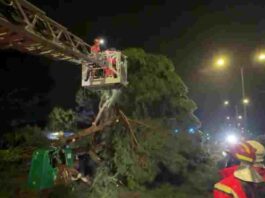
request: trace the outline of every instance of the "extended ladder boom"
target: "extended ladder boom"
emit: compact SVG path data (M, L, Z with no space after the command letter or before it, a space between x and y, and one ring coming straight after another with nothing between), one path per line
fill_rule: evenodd
M123 86L127 86L127 64L126 57L120 51L114 50L107 50L103 52L95 52L91 53L91 46L89 45L80 38L68 31L67 28L59 24L50 18L46 16L45 12L25 0L0 0L0 48L13 48L26 53L44 56L57 60L61 60L75 63L82 66L82 78L81 85L84 87L100 89L107 89L106 94L108 96L103 98L102 106L100 106L99 112L94 123L97 124L100 119L102 114L111 104L119 91L111 91L114 89L118 89Z
M46 16L45 12L25 0L0 0L0 47L9 47L14 48L20 51L33 54L46 56L58 60L63 60L80 64L87 62L97 63L97 59L90 54L90 46L81 39L67 30L67 28L59 24L50 18Z

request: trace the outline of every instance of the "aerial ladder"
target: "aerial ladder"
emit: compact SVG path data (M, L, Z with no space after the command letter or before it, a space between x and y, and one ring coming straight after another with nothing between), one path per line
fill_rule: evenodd
M82 74L82 80L81 85L88 88L100 90L104 90L103 96L99 112L94 123L96 125L99 121L103 111L110 106L113 99L118 93L119 88L127 84L127 64L126 57L120 51L106 50L105 52L95 53L90 52L91 46L77 36L72 33L65 27L59 24L50 18L46 16L45 12L41 10L32 4L25 0L0 0L0 49L11 48L26 53L43 56L59 61L67 61L81 66ZM105 75L103 71L110 70L112 71L112 75Z
M98 113L93 123L93 129L89 128L87 132L81 132L80 135L76 134L75 137L82 137L87 134L90 134L90 131L100 130L104 127L104 123L100 123L101 117L104 111L106 111L111 105L120 92L120 88L127 85L127 63L126 56L119 51L113 50L107 50L103 52L95 53L91 52L91 46L74 34L72 33L65 27L48 17L42 10L25 0L0 0L0 49L12 48L21 52L35 55L44 56L57 61L66 61L80 66L82 78L81 86L86 88L98 90L102 92L102 94ZM40 159L48 158L51 152L37 151L34 156L36 161L41 164ZM40 186L51 185L54 178L49 178L48 184L40 184ZM67 156L71 156L71 152L68 150L64 150ZM72 164L72 159L64 159L68 164ZM53 169L47 165L48 171L53 171ZM105 70L112 71L106 75ZM36 181L32 181L32 185L35 185ZM33 171L31 174L39 174ZM55 175L54 171L51 175Z

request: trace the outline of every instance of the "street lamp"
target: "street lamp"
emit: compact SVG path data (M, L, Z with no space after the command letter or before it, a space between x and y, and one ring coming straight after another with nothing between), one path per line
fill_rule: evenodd
M216 63L218 66L224 66L225 62L223 58L219 58Z
M265 61L265 53L260 53L258 56L258 60L262 62Z
M245 98L243 100L243 104L245 105L249 104L249 99Z
M229 101L227 99L225 102L224 100L224 105L227 106L229 105Z
M243 117L240 115L238 117L239 120L242 120Z
M215 59L214 62L214 66L217 68L222 68L226 66L227 66L227 62L226 58L222 57L219 57Z
M243 102L243 109L244 113L243 118L244 116L244 124L246 128L247 116L247 105L249 102L245 95L245 88L244 71L244 67L241 66L240 69L241 85L242 96ZM228 61L223 57L219 57L215 62L215 67L222 68L225 66L226 66ZM265 54L261 54L259 57L259 60L265 60ZM229 105L229 102L227 101L226 100L224 104L225 106Z

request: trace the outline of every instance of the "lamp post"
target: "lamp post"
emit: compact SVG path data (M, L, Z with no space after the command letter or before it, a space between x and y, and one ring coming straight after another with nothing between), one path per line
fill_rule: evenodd
M243 120L244 128L247 128L247 105L249 104L249 100L246 98L245 83L244 71L244 67L240 67L241 86L242 101L243 109ZM214 64L216 68L220 69L220 68L222 69L227 66L227 62L228 62L226 58L224 57L219 57L215 62ZM260 54L258 57L259 61L265 61L265 54ZM229 105L229 101L225 101L224 104L225 106Z
M237 118L243 121L243 129L247 131L247 120L248 116L247 111L247 107L250 102L250 100L246 97L245 84L244 67L240 67L241 86L242 97L243 113L243 117L241 116ZM222 56L214 60L214 66L218 69L223 69L227 66L229 61L227 58L227 57ZM255 55L256 57L256 62L263 63L265 63L265 51L264 51ZM225 101L223 105L227 106L229 105L229 101ZM238 109L236 104L236 113L237 115L235 116L238 116Z
M244 128L247 129L247 105L249 104L249 100L246 98L245 91L245 85L244 72L244 68L242 67L240 68L241 80L241 84L242 96L243 112L243 118Z
M232 121L233 125L233 126L239 130L240 126L238 123L242 121L243 118L242 115L239 114L238 110L238 106L239 105L235 104L232 103L232 107L234 105L234 116L230 117L231 116L226 116L226 121L229 122L230 125ZM223 102L225 108L228 108L226 107L230 106L230 101L226 100L225 99L224 104Z

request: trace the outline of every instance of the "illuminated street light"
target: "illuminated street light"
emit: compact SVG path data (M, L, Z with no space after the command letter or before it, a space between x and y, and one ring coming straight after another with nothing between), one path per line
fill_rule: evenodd
M224 59L222 58L221 58L217 60L217 65L219 66L223 66L225 63Z
M228 116L225 118L228 120L230 120L230 117Z
M224 100L224 105L227 106L229 105L229 101L227 99L225 102Z
M259 53L258 60L261 61L265 61L265 53L261 53L260 55Z
M226 137L226 141L231 144L236 144L238 141L238 137L236 136L237 135L231 134Z
M243 104L247 105L248 103L249 105L249 99L245 98L244 100L243 98Z
M243 110L244 126L247 126L247 106L250 102L246 97L245 85L244 74L244 66L240 66L240 70L241 84L242 98ZM228 57L221 55L223 56L219 56L218 58L214 60L214 66L217 68L222 69L228 65L230 65L230 60L226 58ZM260 53L260 55L256 58L260 60L258 61L264 61L265 63L265 53ZM229 104L228 100L227 103L225 100L224 105L224 106L228 106Z
M216 67L221 68L225 66L226 64L226 63L225 59L221 57L221 58L216 59L215 63L214 64Z
M244 118L240 115L238 117L238 119L242 120L240 119Z

